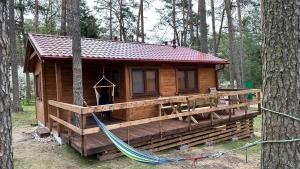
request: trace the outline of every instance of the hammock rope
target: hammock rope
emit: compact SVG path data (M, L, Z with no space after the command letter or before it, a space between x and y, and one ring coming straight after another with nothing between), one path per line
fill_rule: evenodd
M220 151L206 155L202 155L193 157L181 157L173 158L161 157L147 153L142 152L130 146L115 135L110 131L107 128L93 112L92 114L95 120L99 127L103 132L112 142L124 155L136 161L148 164L159 165L157 164L162 164L171 163L190 160L192 161L192 165L195 166L197 162L197 161L208 158L218 158L226 154L238 151L242 151L246 150L246 160L247 158L247 150L250 148L255 146L259 144L272 143L286 143L300 141L300 138L296 138L285 140L258 140L254 142L248 143L247 142L244 146L233 149L226 151ZM265 111L263 112L268 112L283 116L294 120L300 122L300 118L295 117L288 114L275 111L265 108L260 108Z
M97 105L101 104L99 102L99 98L100 100L101 96L97 89L99 88L101 91L101 88L108 87L108 88L112 88L112 92L111 94L112 98L112 102L114 102L114 93L115 87L116 85L108 79L106 77L104 72L104 68L103 66L102 74L102 78L93 86L96 97L96 101ZM109 83L109 85L101 85L102 80L103 81L105 81Z

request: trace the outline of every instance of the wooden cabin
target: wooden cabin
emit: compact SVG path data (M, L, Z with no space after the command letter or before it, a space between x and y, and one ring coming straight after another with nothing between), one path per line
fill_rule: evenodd
M56 131L59 136L77 150L84 155L99 154L99 159L108 159L120 155L109 140L99 132L91 116L91 112L98 112L99 117L121 138L136 147L144 147L140 149L149 149L155 142L160 143L155 151L190 143L196 137L190 137L197 132L216 132L216 126L228 125L237 127L240 123L240 131L249 131L244 136L250 136L253 131L253 118L260 112L241 109L253 104L260 104L259 90L231 90L221 91L218 87L218 71L222 70L228 61L209 54L205 54L186 47L121 42L117 41L105 41L97 39L82 38L82 69L83 97L90 107L86 107L73 105L72 78L72 57L71 38L66 36L34 34L29 34L25 57L24 72L34 73L34 85L36 101L36 116L40 124L49 127L52 131ZM170 143L171 135L181 137L183 132L187 135L187 141L181 144L175 141L173 146L165 146ZM81 114L81 126L78 127L71 123L75 113ZM101 98L97 97L94 86L104 75L107 80L96 89ZM254 94L258 97L253 100L245 102L245 94ZM232 132L224 140L237 136ZM108 86L108 82L112 82L115 87L102 87ZM78 135L82 139L76 139ZM213 122L214 118L218 121Z

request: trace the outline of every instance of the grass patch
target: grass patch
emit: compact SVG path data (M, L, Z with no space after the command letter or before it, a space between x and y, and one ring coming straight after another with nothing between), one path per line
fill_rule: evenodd
M221 147L228 150L234 149L244 146L245 144L254 142L260 139L260 138L255 137L253 138L248 139L233 141L226 141L220 144ZM261 145L259 145L261 144L257 145L248 149L248 153L251 154L259 155L261 151ZM243 151L240 152L243 153Z
M35 105L32 103L28 104L24 104L22 105L24 112L16 112L12 113L12 119L13 127L16 128L16 127L28 125L33 124L37 124L36 116L35 111Z

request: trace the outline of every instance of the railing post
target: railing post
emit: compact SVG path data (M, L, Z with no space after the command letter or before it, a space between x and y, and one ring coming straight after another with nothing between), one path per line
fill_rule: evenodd
M61 131L62 125L58 123L57 124L57 133L59 138L61 135ZM56 110L56 117L59 118L60 118L60 108L57 107Z
M257 98L259 102L258 106L258 110L260 114L262 113L261 110L261 92L256 93L258 94L258 98Z
M67 134L68 144L71 144L72 138L72 131L69 127L67 130ZM67 121L68 123L72 123L72 113L73 112L69 111L67 113Z
M162 137L162 123L163 122L159 121L160 135L161 139ZM161 117L162 113L162 104L159 104L158 108L159 106L159 117Z
M84 136L83 131L86 127L86 118L85 114L80 114L81 119L80 120L81 135L81 151L82 151L81 155L84 156L85 154L85 134Z
M48 115L48 127L51 134L53 126L53 121L49 115L49 113ZM50 112L51 112L51 107L53 106L48 105L48 113Z

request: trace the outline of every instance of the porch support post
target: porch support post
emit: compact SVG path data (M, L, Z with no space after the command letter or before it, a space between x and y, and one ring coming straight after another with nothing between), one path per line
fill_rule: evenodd
M56 100L58 101L62 101L62 87L61 70L61 64L56 62L55 65L55 69L56 85ZM61 133L62 128L62 124L61 126L58 122L57 126L57 130L59 138ZM60 109L58 108L56 108L56 114L57 118L60 118Z
M129 77L130 79L129 75L130 77L129 72L130 74L127 64L125 64L124 69L124 77L125 85L124 83L125 91L125 102L128 102L129 101L130 93L130 81ZM126 120L127 122L130 121L130 109L126 109L125 112L126 110ZM127 139L129 145L130 143L130 127L127 127Z

